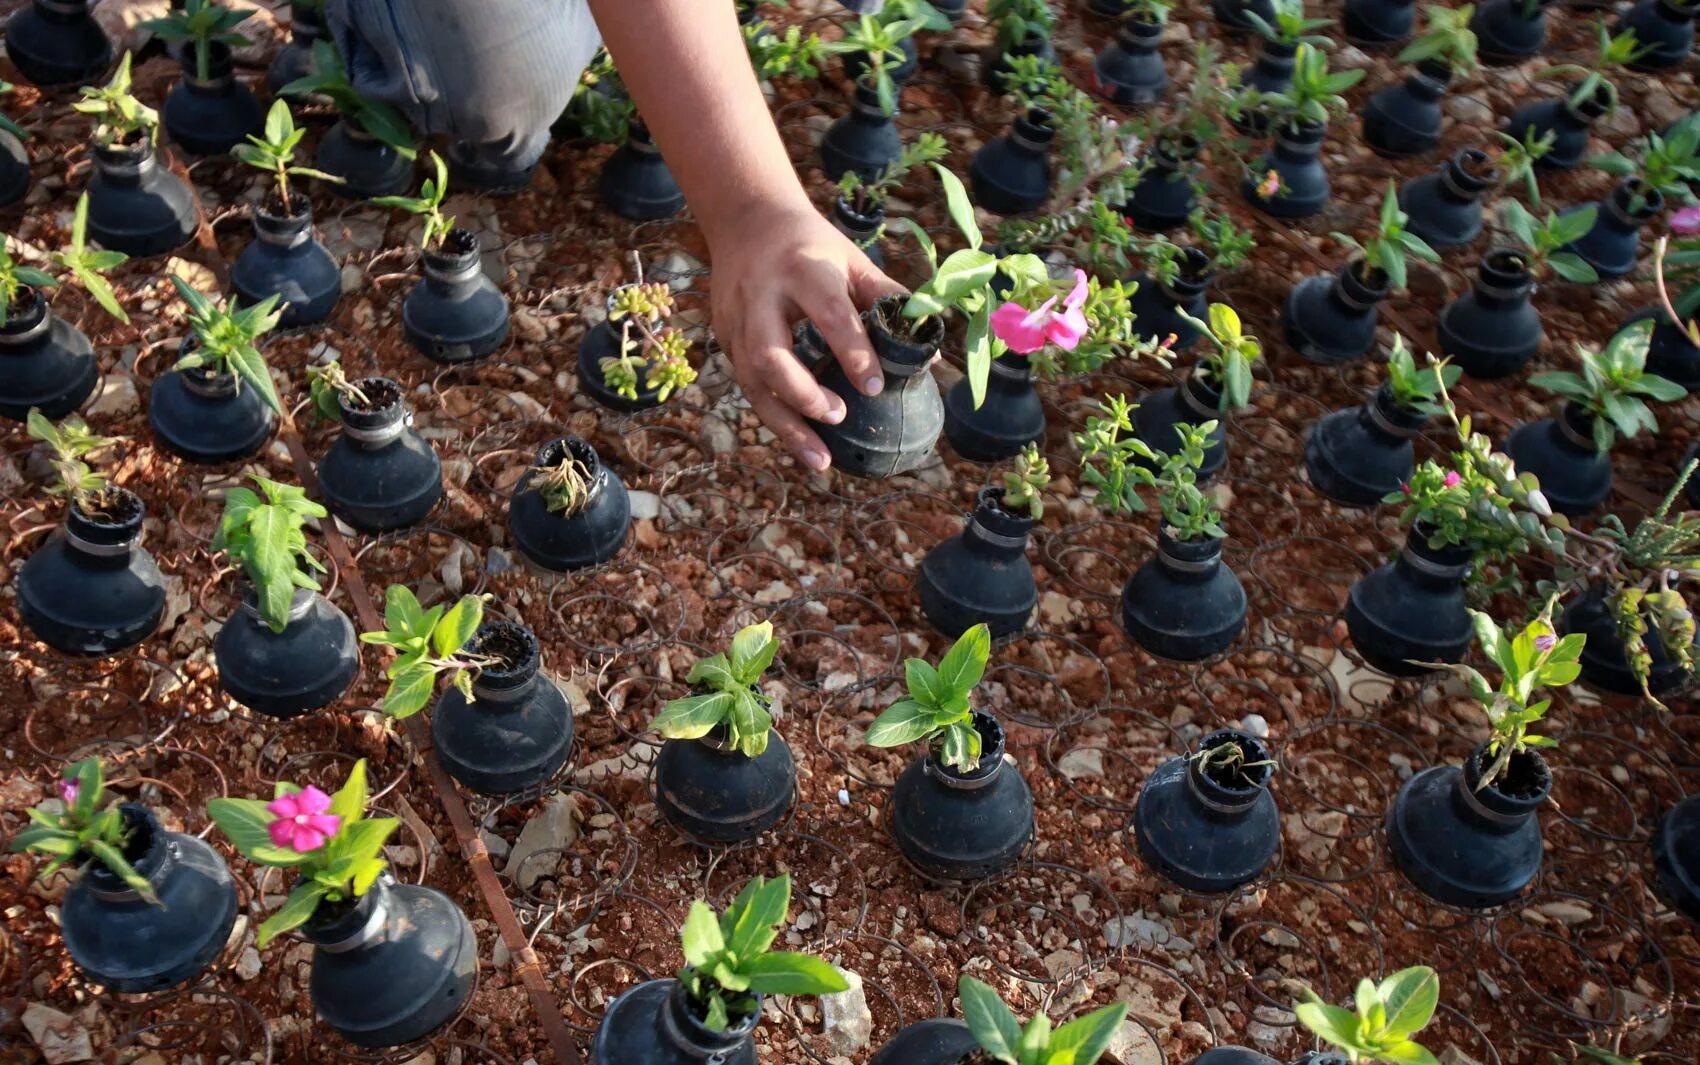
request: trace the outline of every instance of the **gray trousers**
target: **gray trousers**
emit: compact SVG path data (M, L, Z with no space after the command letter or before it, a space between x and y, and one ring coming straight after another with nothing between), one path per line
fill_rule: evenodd
M536 164L548 142L550 126L565 108L583 71L600 45L600 35L585 0L328 0L327 23L358 91L398 106L420 131L452 138L451 161L462 173L498 184L508 175L522 178Z

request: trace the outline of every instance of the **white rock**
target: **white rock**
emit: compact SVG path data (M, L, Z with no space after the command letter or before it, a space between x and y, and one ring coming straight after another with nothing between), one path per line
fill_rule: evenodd
M1107 1056L1124 1065L1163 1065L1164 1059L1161 1049L1149 1033L1131 1020L1124 1020L1111 1038L1106 1048Z
M1241 730L1250 735L1259 739L1268 738L1270 729L1267 720L1261 715L1254 713L1245 716L1241 721L1239 726Z
M1080 748L1070 750L1057 760L1056 767L1059 772L1070 780L1103 776L1102 751L1096 748Z
M866 1001L862 979L855 971L839 968L849 985L845 991L820 996L818 1000L822 1016L824 1038L829 1054L846 1056L859 1052L869 1044L872 1032L872 1016Z
M87 410L89 417L122 416L135 412L139 407L139 396L134 381L127 373L111 373L103 377L96 397Z
M660 512L659 497L653 492L634 490L628 493L630 503L632 520L653 520L659 517Z
M1173 955L1190 954L1193 949L1193 945L1164 922L1152 919L1141 912L1117 918L1106 923L1104 931L1107 944L1113 948L1126 945L1139 949L1156 949Z
M48 1065L59 1065L92 1060L94 1053L89 1033L76 1019L39 1002L32 1002L25 1009L22 1016L23 1025Z
M262 970L262 963L257 950L250 946L243 949L238 958L235 968L236 976L245 981L252 980L258 977Z
M511 849L504 870L522 890L529 890L539 878L551 873L569 848L576 842L580 834L580 821L577 808L569 794L556 794L525 824ZM527 861L534 855L547 850L557 850L561 853L554 862L546 855Z

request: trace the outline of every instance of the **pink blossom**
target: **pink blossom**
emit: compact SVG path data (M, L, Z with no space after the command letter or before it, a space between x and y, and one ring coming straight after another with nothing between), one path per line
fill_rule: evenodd
M325 813L331 805L330 797L315 787L309 786L297 793L282 795L267 804L266 809L278 818L267 826L271 840L276 846L289 848L299 853L308 853L319 849L340 829L341 816Z
M1444 482L1444 487L1449 488L1456 487L1462 480L1461 475L1456 471L1450 471L1445 475Z
M1271 168L1266 173L1263 180L1256 188L1256 193L1261 199L1268 200L1273 198L1279 193L1281 185L1279 173Z
M1073 350L1087 331L1088 325L1081 308L1087 298L1088 286L1086 272L1076 269L1076 285L1063 302L1062 313L1052 311L1058 300L1053 296L1031 313L1015 302L1006 302L990 314L990 325L994 335L1016 353L1030 354L1043 348L1048 341L1066 350Z
M1178 339L1178 334L1174 332L1169 332L1159 345L1160 349L1165 350L1171 349Z
M1672 232L1680 236L1692 236L1700 233L1700 204L1679 209L1671 218L1670 225Z
M67 806L75 804L78 798L80 787L79 781L72 779L60 779L58 783L58 793Z
M1555 636L1550 634L1536 636L1534 643L1535 648L1540 652L1545 653L1551 651L1555 646L1557 641Z

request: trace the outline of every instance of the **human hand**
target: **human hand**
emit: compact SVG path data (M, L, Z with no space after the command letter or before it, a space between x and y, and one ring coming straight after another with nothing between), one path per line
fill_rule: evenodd
M839 397L822 388L792 352L792 323L805 317L813 321L853 384L869 396L878 394L884 381L859 313L881 296L904 290L872 264L853 243L803 201L797 208L767 213L745 225L726 227L711 240L713 328L722 348L728 352L740 387L761 420L812 470L825 470L830 464L830 453L804 419L835 425L845 417L846 407Z

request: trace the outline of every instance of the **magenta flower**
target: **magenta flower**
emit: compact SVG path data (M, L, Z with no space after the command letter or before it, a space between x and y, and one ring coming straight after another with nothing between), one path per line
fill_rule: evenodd
M1066 350L1073 350L1087 331L1088 325L1081 308L1087 298L1088 286L1086 272L1076 269L1076 285L1063 302L1063 311L1059 314L1052 309L1058 302L1054 296L1047 300L1037 309L1031 312L1014 302L1006 302L991 313L990 322L991 330L1013 353L1028 354L1041 350L1049 341Z
M1673 233L1680 236L1692 236L1700 233L1700 204L1679 209L1671 218L1670 227Z
M300 853L308 853L319 849L339 830L342 819L337 815L326 813L332 803L330 797L315 787L309 786L299 792L280 796L267 804L266 809L278 818L269 824L268 829L272 842L279 847L286 847Z
M67 806L74 805L78 798L80 787L79 782L73 779L59 779L58 784L58 793Z
M1555 646L1557 642L1556 637L1551 634L1544 634L1536 637L1534 641L1534 645L1538 652L1545 653L1551 651Z
M1445 475L1444 482L1444 487L1449 488L1456 487L1462 480L1461 475L1456 471L1450 471Z
M1256 188L1256 194L1265 201L1272 199L1279 193L1281 187L1280 176L1277 171L1270 169L1266 173L1262 181Z

